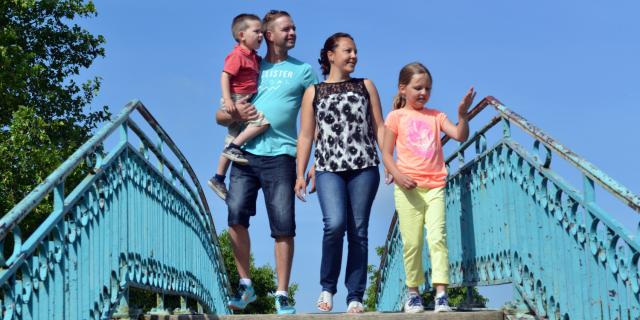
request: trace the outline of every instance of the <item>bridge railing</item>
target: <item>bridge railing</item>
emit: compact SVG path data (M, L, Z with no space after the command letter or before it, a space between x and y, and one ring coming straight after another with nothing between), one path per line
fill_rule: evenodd
M113 121L101 129L0 220L0 242L10 239L14 246L7 258L0 251L0 304L5 319L99 319L115 316L128 317L128 287L136 287L181 297L181 311L186 311L187 298L196 300L201 311L223 314L229 313L226 302L229 286L211 213L196 175L180 150L141 102L132 100ZM28 238L22 239L20 222L49 196L53 196L53 210ZM91 171L71 192L65 192L65 180L84 160L91 164ZM159 138L155 144L130 116L136 109ZM107 152L103 150L105 141L116 131L120 134L116 146ZM131 146L130 131L140 142L139 149ZM165 145L172 152L173 162L165 152ZM151 163L150 152L158 159L155 165ZM157 312L164 312L161 302Z
M600 186L636 212L640 211L640 199L627 189L492 97L486 97L471 111L474 116L488 106L493 106L498 114L446 159L447 165L451 167L458 161L458 169L448 175L446 196L447 236L450 264L451 287L514 283L515 299L520 301L523 307L541 317L556 319L635 319L640 316L638 263L640 246L629 231L597 204L595 197L595 185ZM378 287L378 309L383 310L398 310L402 307L404 287L404 272L402 262L402 244L394 215L380 268L381 275ZM581 172L583 181L582 191L578 191L551 169L552 154L557 154ZM511 124L515 125L534 141L532 152L518 143L511 137ZM487 147L487 131L502 123L503 132L500 139L491 147ZM425 273L428 279L431 271L426 247L424 257ZM465 162L464 152L475 146L476 156Z

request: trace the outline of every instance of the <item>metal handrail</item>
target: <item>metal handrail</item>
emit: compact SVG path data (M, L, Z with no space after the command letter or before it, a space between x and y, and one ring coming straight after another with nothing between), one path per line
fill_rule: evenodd
M631 208L635 211L640 213L640 197L634 194L628 189L600 170L594 165L578 155L574 152L550 136L515 112L509 109L505 106L497 99L491 96L485 97L502 116L518 126L529 134L578 168L581 172L607 190L626 203Z
M58 167L64 170L56 170L47 177L5 215L0 220L0 240L4 239L9 231L11 230L27 216L39 203L44 197L48 194L76 168L84 158L94 153L95 149L115 130L124 122L132 111L137 107L138 101L131 101L125 107L121 113L113 120L111 124L102 128L92 137L79 148Z
M167 142L169 147L181 163L194 183L201 201L201 203L207 215L209 223L213 230L214 235L216 234L212 216L206 198L196 175L186 158L178 148L171 138L146 108L140 103L143 107L138 110L143 117L152 127L163 141Z
M191 166L182 153L177 147L173 141L141 102L137 100L133 100L127 104L121 113L108 125L102 128L60 165L61 170L57 170L52 173L41 183L37 186L5 215L0 220L0 240L4 239L8 233L18 224L38 205L40 201L56 187L61 182L88 156L92 155L95 151L106 138L124 123L130 126L129 117L134 110L138 110L143 117L158 135L167 145L176 156L192 180L198 192L199 198L198 205L204 210L205 218L211 229L213 241L217 243L217 238L209 207L200 184ZM168 162L165 158L159 161ZM159 160L163 157L157 155Z
M585 175L594 181L624 202L635 211L640 212L640 197L631 192L631 191L599 169L594 165L578 155L570 149L562 144L528 121L517 113L509 109L497 99L492 96L487 96L474 107L470 112L469 121L489 105L492 105L502 118L507 120L511 123L515 124L531 136L572 164ZM470 144L465 145L452 153L455 154L468 148ZM441 141L442 145L449 141L449 137L445 136ZM493 122L491 125L486 127L484 131L486 131L498 122Z

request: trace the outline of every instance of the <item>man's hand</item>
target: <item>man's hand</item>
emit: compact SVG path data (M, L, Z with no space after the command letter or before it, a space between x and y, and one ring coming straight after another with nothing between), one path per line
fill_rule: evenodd
M258 114L256 109L253 104L247 102L248 97L245 97L235 102L235 111L233 112L228 111L234 121L249 121L254 120L258 118Z
M235 122L242 121L247 121L254 120L258 118L258 112L252 104L245 102L249 97L245 97L235 102L235 111L233 112L228 111L226 107L224 108L219 108L216 114L216 122L220 125L224 126L228 126Z

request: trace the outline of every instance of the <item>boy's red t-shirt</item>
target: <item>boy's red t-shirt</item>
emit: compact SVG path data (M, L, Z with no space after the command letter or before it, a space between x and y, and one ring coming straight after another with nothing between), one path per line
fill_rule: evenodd
M248 50L237 44L232 51L226 56L223 71L231 75L230 82L230 89L231 93L242 94L249 94L257 92L257 84L258 80L260 59L255 50Z
M407 107L393 111L387 116L385 127L392 131L396 136L396 165L401 172L416 181L420 188L433 188L444 187L446 183L447 171L445 166L440 138L442 125L447 119L447 115L435 109L427 109L417 110Z

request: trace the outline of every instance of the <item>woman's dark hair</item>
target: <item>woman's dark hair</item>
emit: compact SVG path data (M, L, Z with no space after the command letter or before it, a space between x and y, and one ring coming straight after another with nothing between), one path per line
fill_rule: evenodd
M348 38L354 41L353 37L347 33L339 32L335 33L325 40L324 47L320 51L320 57L318 60L324 77L329 74L330 70L330 63L328 59L328 52L335 50L338 44L338 40L341 38Z

